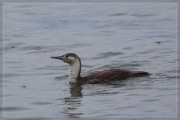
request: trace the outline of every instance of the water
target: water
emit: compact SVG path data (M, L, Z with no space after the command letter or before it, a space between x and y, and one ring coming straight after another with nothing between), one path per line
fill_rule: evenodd
M177 107L176 64L177 59L176 50L176 34L177 30L176 23L176 4L114 4L110 3L106 4L76 4L70 3L66 4L31 4L4 4L4 11L4 71L3 94L3 110L4 117L18 117L25 118L34 117L38 119L42 117L74 118L97 117L115 118L124 117L175 117L177 112L176 105ZM82 75L99 70L110 68L118 68L132 70L143 70L154 74L149 77L138 78L115 82L110 84L80 85L72 85L68 83L68 65L60 61L54 60L50 58L52 56L61 55L69 52L73 52L79 55L82 61Z

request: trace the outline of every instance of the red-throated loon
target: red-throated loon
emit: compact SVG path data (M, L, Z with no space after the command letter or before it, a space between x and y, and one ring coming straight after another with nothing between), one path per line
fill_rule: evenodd
M150 74L150 73L143 71L133 71L117 69L112 69L101 71L96 72L91 74L88 76L83 77L80 75L81 71L81 61L79 57L76 54L72 53L68 53L61 56L51 57L52 58L61 60L69 64L70 66L70 74L69 72L70 83L90 84L103 83L109 82L115 80L122 80L122 79L138 77L149 76Z

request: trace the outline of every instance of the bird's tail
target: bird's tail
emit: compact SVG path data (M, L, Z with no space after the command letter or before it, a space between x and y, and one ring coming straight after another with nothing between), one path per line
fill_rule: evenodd
M132 77L141 77L153 75L149 73L144 71L134 71L132 75Z

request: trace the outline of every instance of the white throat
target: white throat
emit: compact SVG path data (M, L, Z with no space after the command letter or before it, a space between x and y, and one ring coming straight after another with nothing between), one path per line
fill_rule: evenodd
M77 83L77 78L78 78L80 74L81 66L80 62L77 58L71 65L70 63L70 71L69 75L70 83Z

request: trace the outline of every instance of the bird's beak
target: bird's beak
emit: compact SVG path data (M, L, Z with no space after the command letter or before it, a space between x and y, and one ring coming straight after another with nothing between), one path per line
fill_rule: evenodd
M54 56L50 58L62 60L64 59L64 56Z

